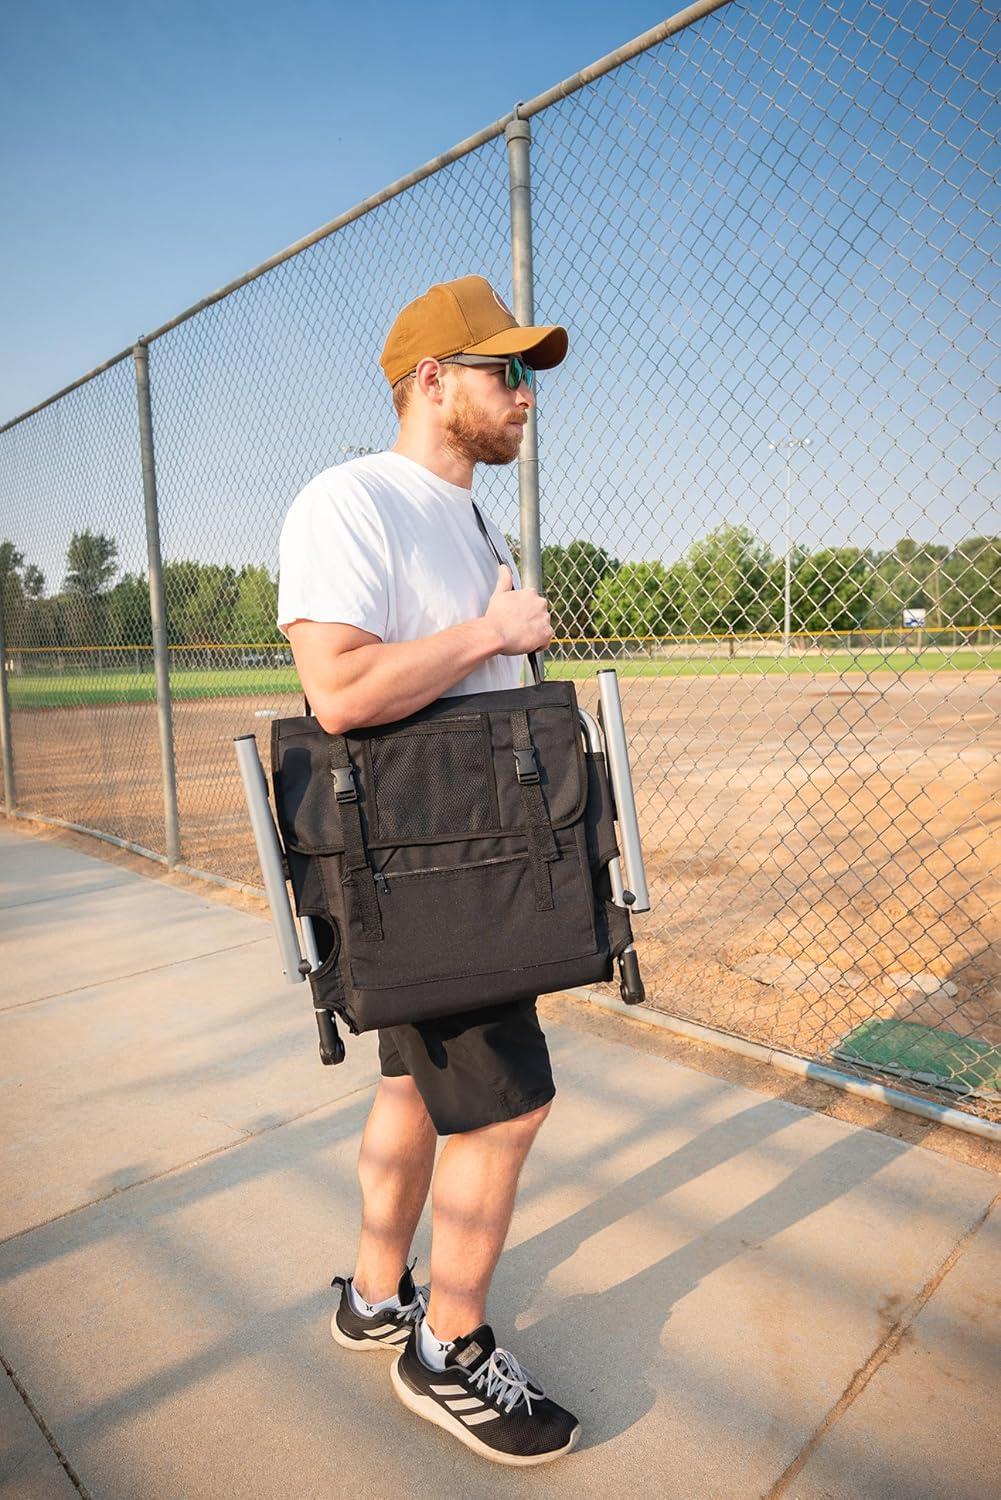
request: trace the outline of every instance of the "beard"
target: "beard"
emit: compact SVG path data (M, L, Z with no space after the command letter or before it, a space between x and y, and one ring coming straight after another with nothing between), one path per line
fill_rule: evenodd
M457 455L471 462L493 465L509 464L517 457L524 431L524 422L520 417L490 418L470 398L466 391L459 387L444 433L446 446Z

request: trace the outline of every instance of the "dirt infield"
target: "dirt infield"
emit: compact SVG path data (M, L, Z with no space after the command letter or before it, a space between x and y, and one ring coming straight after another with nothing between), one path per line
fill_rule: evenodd
M1001 1045L1001 940L998 898L1001 869L1001 677L994 672L638 679L621 682L654 907L635 922L651 1001L663 1009L811 1056L824 1055L866 1016L896 1016ZM150 704L16 712L14 743L19 805L26 811L93 827L157 851L164 847L155 710ZM230 741L253 730L267 759L270 721L254 712L297 713L299 699L262 696L175 704L175 747L184 862L253 885L259 878ZM582 706L594 708L596 689L588 681L577 685Z

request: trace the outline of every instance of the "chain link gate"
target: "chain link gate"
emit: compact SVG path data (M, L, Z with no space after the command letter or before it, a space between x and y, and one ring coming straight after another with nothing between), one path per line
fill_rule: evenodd
M996 21L978 5L798 3L708 5L517 111L529 123L537 316L569 326L572 356L540 389L541 537L521 531L527 564L536 539L557 634L547 670L578 677L583 706L593 706L595 665L613 661L620 671L655 910L637 929L652 1004L672 1013L997 1116L1001 1077L997 896L1001 529L992 477L998 390L988 160ZM133 352L0 433L0 553L8 811L71 823L172 858L163 756L174 766L180 856L187 866L244 884L259 880L229 740L297 708L299 692L286 643L274 627L278 530L291 497L321 467L392 442L393 417L376 359L391 312L432 282L479 270L504 292L511 284L507 150L500 121L445 160L147 340L170 688L157 710ZM512 539L518 535L519 485L513 470L482 470L476 494Z

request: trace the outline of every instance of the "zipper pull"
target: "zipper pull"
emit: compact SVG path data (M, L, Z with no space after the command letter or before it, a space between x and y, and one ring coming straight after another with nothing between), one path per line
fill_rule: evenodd
M376 885L383 895L388 896L390 890L388 882L384 874L380 871L376 871L373 878Z

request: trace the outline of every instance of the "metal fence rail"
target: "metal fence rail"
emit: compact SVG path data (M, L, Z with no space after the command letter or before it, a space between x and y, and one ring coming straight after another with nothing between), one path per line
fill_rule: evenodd
M516 310L569 325L572 358L541 382L536 466L531 435L519 471L484 471L478 497L519 546L525 576L542 575L557 631L548 670L576 677L585 707L594 699L594 663L615 660L621 674L655 907L641 931L652 1004L672 1013L996 1116L1001 1098L1001 949L998 944L1001 535L994 478L998 375L989 164L997 21L978 4L796 0L755 7L706 0L528 103L197 305L0 432L0 705L6 810L78 824L235 882L259 881L229 740L297 706L292 659L275 626L277 531L293 494L320 468L392 442L394 422L376 357L391 313L431 282L477 270L514 295Z

